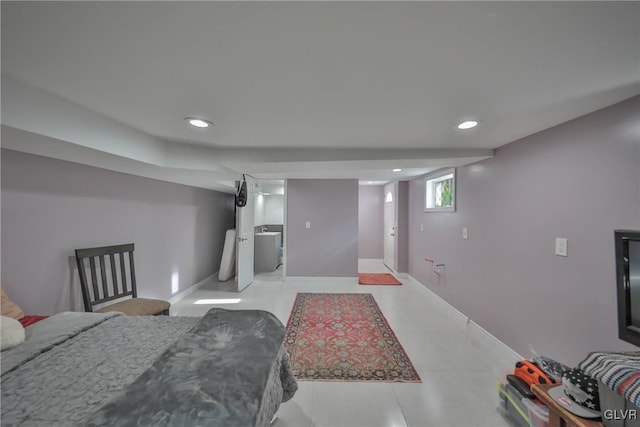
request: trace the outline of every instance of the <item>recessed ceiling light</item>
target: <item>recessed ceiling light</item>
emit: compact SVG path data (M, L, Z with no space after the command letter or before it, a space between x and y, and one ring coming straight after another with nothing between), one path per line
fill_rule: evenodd
M206 128L210 126L213 126L213 123L209 121L202 119L190 117L184 119L191 125L195 127L202 128Z
M393 168L393 172L399 172L403 170L399 168L398 168L394 169Z
M469 121L465 121L457 125L458 129L464 130L473 128L477 126L479 122L471 120Z

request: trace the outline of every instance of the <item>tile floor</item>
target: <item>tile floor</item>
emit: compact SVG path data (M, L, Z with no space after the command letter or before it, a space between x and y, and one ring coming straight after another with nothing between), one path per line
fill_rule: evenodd
M259 274L254 282L241 293L231 292L229 283L214 283L206 285L172 306L171 315L202 315L213 306L237 309L260 309L272 311L285 325L297 292L359 292L372 294L422 378L423 383L308 382L299 381L299 390L291 401L282 404L272 427L496 427L513 425L497 410L496 382L512 369L516 357L498 347L488 337L469 325L419 283L401 277L404 286L360 286L355 279L332 280L327 278L283 281L281 273L278 269L275 273ZM389 272L380 260L360 260L360 272ZM228 300L239 298L239 302L231 304L194 304L197 300L208 299Z

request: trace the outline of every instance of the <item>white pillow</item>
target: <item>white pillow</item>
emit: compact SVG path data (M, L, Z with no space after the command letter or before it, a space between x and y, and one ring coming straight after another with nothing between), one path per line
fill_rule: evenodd
M4 316L0 316L0 351L4 351L24 342L25 338L25 329L19 321L10 317Z

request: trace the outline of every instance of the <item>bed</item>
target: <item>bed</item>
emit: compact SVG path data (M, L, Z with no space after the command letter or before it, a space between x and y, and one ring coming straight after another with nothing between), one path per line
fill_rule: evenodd
M298 389L283 345L285 333L283 325L273 314L258 310L238 310L210 309L203 318L160 316L125 316L118 313L60 313L26 328L26 340L21 344L1 353L1 426L239 426L269 426L281 402L289 400Z

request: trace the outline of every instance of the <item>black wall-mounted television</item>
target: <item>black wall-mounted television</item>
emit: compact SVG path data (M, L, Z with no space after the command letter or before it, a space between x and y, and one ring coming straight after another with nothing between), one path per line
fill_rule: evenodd
M615 249L617 284L618 321L619 338L640 347L640 231L628 230L616 230L614 234L615 238Z

